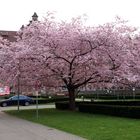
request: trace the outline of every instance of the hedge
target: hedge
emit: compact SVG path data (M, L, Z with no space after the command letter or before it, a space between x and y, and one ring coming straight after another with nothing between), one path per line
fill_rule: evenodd
M121 101L117 100L119 101L96 101L88 102L90 101L85 101L79 102L81 101L78 102L77 100L76 104L77 108L79 104L93 104L108 105L113 105L128 106L140 106L140 101L130 101L132 100L128 101ZM64 109L68 109L69 105L68 107L69 102L57 102L56 105L56 109L58 106L58 110L59 109L63 108L61 109L65 108ZM64 107L62 106L66 106ZM67 106L67 108L66 107Z
M69 108L69 102L55 102L55 105L56 109L64 110L68 110Z
M83 94L77 96L78 98L89 99L104 99L108 100L115 99L134 99L134 96L132 95L121 95L123 94L117 95L109 95L111 94L107 95L103 94L105 95L100 94L102 95L98 94L100 95L92 94L86 94L88 95L85 94L81 95ZM135 99L140 99L140 95L135 95Z
M38 103L40 104L51 103L63 101L68 101L68 98L66 97L64 98L49 98L51 99L46 98L42 99L38 99ZM36 104L36 99L34 99L34 100Z
M139 118L140 118L140 106L125 106L115 105L111 105L95 104L79 104L78 107L80 112L92 113L99 114L111 115L124 117Z
M140 101L134 100L136 101L130 101L132 100L128 101L127 100L125 101L126 100L122 101L117 100L119 101L115 100L117 101L100 101L86 102L87 103L91 103L89 104L93 103L91 104L97 104L110 105L115 105L128 106L140 106Z
M115 101L114 103L112 102L99 102L101 103L97 102L76 102L76 106L80 112L92 113L99 114L111 115L118 116L127 117L136 118L140 118L140 105L138 105L140 102L136 102L136 105L133 100L131 104L131 102L118 102L119 103L115 105ZM67 110L69 109L69 102L57 102L55 103L56 109ZM111 103L109 104L106 103ZM120 103L120 105L118 104Z
M68 101L64 101L64 102L55 102L55 107L56 107L56 109L60 109L60 110L68 110L69 109L69 102ZM88 103L88 102L75 102L76 105L76 108L78 108L78 106L80 103ZM91 103L89 102L89 103Z

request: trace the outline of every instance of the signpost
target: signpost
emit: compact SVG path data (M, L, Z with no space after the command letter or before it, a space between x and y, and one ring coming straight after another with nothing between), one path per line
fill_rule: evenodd
M39 90L38 92L39 88L39 82L37 80L35 87L36 100L36 116L37 120L39 116L38 109L38 94Z
M39 117L38 112L38 91L36 91L36 116L38 120L38 115Z

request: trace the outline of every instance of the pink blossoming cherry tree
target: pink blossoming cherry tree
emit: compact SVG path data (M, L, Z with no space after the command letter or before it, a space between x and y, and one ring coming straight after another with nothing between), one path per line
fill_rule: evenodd
M88 27L83 25L80 18L74 19L70 22L63 22L57 23L53 18L47 17L44 21L40 22L37 21L26 27L21 31L19 33L19 38L16 43L12 44L14 50L13 52L12 61L7 60L10 66L15 68L13 69L17 69L17 65L12 66L18 62L16 61L21 61L22 72L21 73L22 77L22 81L28 85L34 85L35 82L38 81L45 86L64 86L68 89L69 97L70 109L73 110L75 109L75 96L76 92L79 88L85 84L91 83L98 86L106 85L109 86L113 86L114 77L117 77L118 80L123 77L127 77L130 73L130 69L127 67L130 59L130 53L133 52L128 53L130 46L128 47L129 37L135 33L135 29L126 25L125 22L119 19L114 22L105 24L101 26L93 27ZM4 74L9 73L13 74L15 71L10 70ZM8 52L8 57L12 56ZM137 55L137 60L139 57Z

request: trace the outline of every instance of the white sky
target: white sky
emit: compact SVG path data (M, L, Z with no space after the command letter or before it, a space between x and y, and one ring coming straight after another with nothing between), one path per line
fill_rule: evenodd
M31 17L35 11L41 19L44 16L47 11L56 11L56 14L57 18L66 20L76 16L86 14L90 20L87 22L93 25L96 24L101 24L106 22L113 21L115 16L117 15L123 18L124 19L129 20L132 25L140 27L140 0L0 0L0 30L19 30L22 24L28 24L29 20L31 20Z

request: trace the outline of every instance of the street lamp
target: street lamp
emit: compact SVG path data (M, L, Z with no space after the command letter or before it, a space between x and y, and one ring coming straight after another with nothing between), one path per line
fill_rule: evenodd
M135 87L132 88L133 92L133 99L135 99Z
M17 108L19 112L19 105L20 103L19 102L20 88L20 61L18 61L17 65L18 63L18 68L17 81L17 96L18 94L17 106L18 108Z

